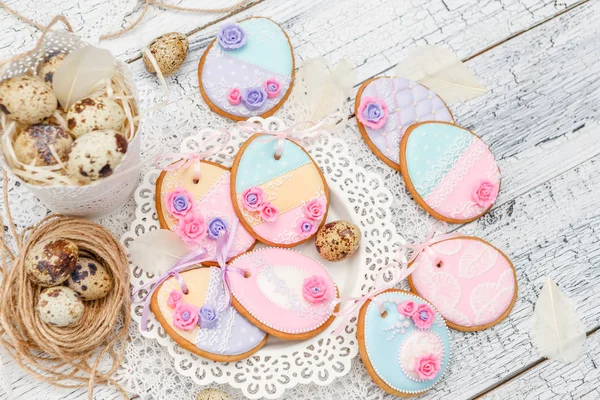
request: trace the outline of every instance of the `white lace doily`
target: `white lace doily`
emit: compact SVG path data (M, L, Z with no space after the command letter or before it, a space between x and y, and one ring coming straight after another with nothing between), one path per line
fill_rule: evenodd
M354 328L348 328L337 337L327 333L331 329L309 340L298 342L269 341L265 347L246 360L233 363L219 363L204 359L184 350L171 339L151 315L147 332L142 333L143 337L155 339L166 348L175 361L175 369L199 384L226 383L241 390L247 398L279 398L286 389L300 384L314 383L324 385L349 372L352 358L359 354ZM375 273L393 256L394 246L399 240L394 227L390 222L392 197L380 177L357 166L349 156L346 145L341 139L323 135L306 148L323 171L332 192L332 198L337 200L340 211L349 213L349 219L359 226L362 232L365 249L351 261L358 266L347 289L354 287L354 291L345 290L344 296L357 296L365 293L371 287ZM160 171L154 169L149 171L136 191L135 198L137 204L136 218L122 240L125 245L141 233L159 227L154 202L156 180ZM230 166L234 155L247 137L232 128L233 139L222 153L226 157L224 164ZM133 287L137 287L147 283L150 277L140 269L132 266L130 275ZM194 136L183 140L181 152L189 152L202 147L201 138ZM142 307L139 303L132 306L132 318L140 323ZM281 123L279 119L271 118L263 123L265 128L274 123ZM213 161L222 159L217 156Z

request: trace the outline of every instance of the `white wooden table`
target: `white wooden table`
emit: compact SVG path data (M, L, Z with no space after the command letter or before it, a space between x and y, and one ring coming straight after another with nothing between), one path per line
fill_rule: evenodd
M477 333L453 332L454 358L445 379L430 393L431 398L553 399L557 398L600 399L600 265L600 10L598 0L282 0L255 0L239 11L219 15L180 13L153 8L139 27L131 33L104 43L121 59L130 62L142 98L151 98L161 90L157 81L146 72L139 58L141 48L156 36L171 31L188 32L191 44L187 62L176 76L168 80L172 102L191 94L197 95L197 61L222 21L235 21L251 15L268 16L283 26L291 38L298 64L310 57L323 56L332 62L346 57L356 62L358 83L391 70L408 49L424 43L448 46L460 56L490 90L489 94L452 108L459 124L475 131L492 147L504 176L500 199L489 214L466 227L506 251L516 267L519 286L518 300L510 316L496 327ZM577 305L589 335L584 354L576 362L566 365L542 360L530 342L529 331L533 308L545 276L551 276ZM80 33L84 22L102 16L104 0L12 0L7 3L34 20L46 24L58 11L66 14ZM59 390L31 379L4 357L17 399L86 399L85 390ZM32 46L37 36L33 29L0 10L0 58ZM96 391L96 398L118 398L113 391L103 388ZM389 173L383 163L371 168ZM137 15L136 11L125 18L131 22Z

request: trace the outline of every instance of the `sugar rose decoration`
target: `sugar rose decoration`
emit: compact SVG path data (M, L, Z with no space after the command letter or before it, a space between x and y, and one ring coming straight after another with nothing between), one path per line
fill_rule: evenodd
M193 212L180 219L179 220L175 231L184 242L191 244L200 244L206 237L208 233L204 217L199 212Z
M323 218L325 211L326 205L322 200L318 199L313 199L304 205L302 209L304 216L315 221Z
M167 305L172 309L173 309L181 302L183 297L181 292L177 290L172 290L169 294L167 301Z
M242 194L242 204L244 208L248 211L252 212L254 211L258 211L262 208L263 204L264 193L260 187L255 186L245 190Z
M222 219L217 217L210 220L208 224L208 235L211 239L215 239L216 240L219 236L221 232L226 232L227 230L227 223Z
M435 317L433 310L426 304L420 304L416 309L412 315L413 322L417 328L422 329L426 329L430 328L434 321Z
M383 100L371 97L364 97L361 101L361 103L358 109L357 117L362 124L372 129L379 129L383 127L387 119L389 113L386 105Z
M176 218L183 217L187 215L193 208L193 203L192 196L188 190L182 188L178 188L168 193L165 197L165 204L168 212Z
M218 42L224 50L234 50L243 47L246 43L247 39L246 34L240 25L229 23L223 26L219 33L217 37Z
M483 208L487 208L491 206L495 201L497 197L498 193L498 185L491 182L487 180L483 180L475 188L472 197L473 201L479 206Z
M173 323L175 326L177 328L184 331L189 331L193 330L197 323L199 318L198 313L198 309L194 306L187 303L182 302L178 303L173 311Z
M235 105L239 105L241 102L242 98L241 96L241 92L239 88L232 88L228 91L227 96L227 98L230 104Z
M434 380L440 370L441 366L441 361L439 357L433 354L429 354L416 359L414 368L418 375L421 380Z
M260 210L260 217L264 220L268 222L274 222L276 221L278 216L278 209L269 202L265 202L262 206Z
M406 300L399 304L398 305L398 311L403 315L407 317L412 317L417 309L417 308L416 304L412 301L408 300Z
M242 100L244 104L248 109L252 111L260 109L264 105L266 101L268 96L264 89L259 87L249 88L245 89L243 93Z
M203 305L200 309L198 314L199 318L198 322L201 328L206 329L212 329L216 326L217 322L217 312L212 306L208 305Z
M281 85L277 79L275 78L270 78L265 82L264 87L266 93L268 98L273 99L271 98L276 98L279 94L281 89Z
M329 301L331 298L331 294L328 288L327 281L321 276L316 275L304 279L303 286L302 290L304 299L308 302L314 304L320 304Z
M306 237L310 236L313 234L317 231L317 226L313 220L307 218L304 218L300 219L297 226L297 230L300 235Z

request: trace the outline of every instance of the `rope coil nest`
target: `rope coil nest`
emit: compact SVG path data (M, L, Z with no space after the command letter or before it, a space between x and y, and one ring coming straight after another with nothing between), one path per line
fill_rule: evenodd
M130 311L128 260L125 251L109 230L98 224L87 220L56 215L47 216L37 226L27 228L19 235L16 231L8 206L8 193L6 172L4 172L4 199L9 226L18 247L18 254L13 255L6 244L3 228L1 232L2 270L3 279L0 288L0 343L22 368L32 376L56 386L66 388L79 388L88 387L88 397L92 400L94 383L114 385L126 398L126 393L111 377L119 367L123 359L130 321ZM105 298L85 302L84 314L78 322L68 327L54 327L43 322L36 310L37 299L43 288L29 280L24 267L25 256L35 244L43 240L60 238L71 240L77 245L80 252L92 255L105 266L113 281L113 288ZM97 369L101 361L108 366L102 370ZM6 265L12 259L12 266Z

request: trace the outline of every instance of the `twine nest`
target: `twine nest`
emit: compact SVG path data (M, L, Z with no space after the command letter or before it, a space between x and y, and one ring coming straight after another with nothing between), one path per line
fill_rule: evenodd
M7 208L9 223L20 253L14 256L6 246L2 229L2 247L3 277L0 289L0 342L7 351L24 370L34 377L59 387L70 388L88 387L88 396L92 399L94 383L114 385L126 397L124 390L111 379L122 361L130 323L128 259L122 246L107 229L96 223L82 219L53 215L44 219L36 226L25 229L20 236L17 233ZM113 287L106 297L93 301L86 301L84 314L78 322L68 327L55 327L42 322L36 310L38 295L43 289L28 279L24 266L25 255L39 241L59 238L71 240L78 246L80 252L91 254L105 266L113 281ZM5 203L7 206L7 180L4 184ZM103 365L110 365L102 370L98 369L101 359ZM12 266L7 267L7 257L12 260Z

